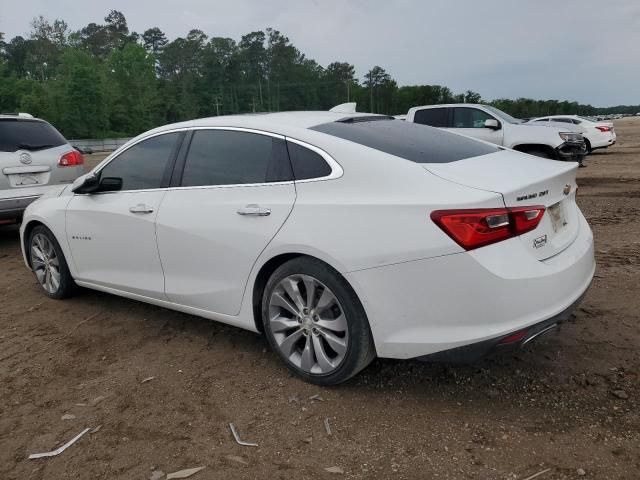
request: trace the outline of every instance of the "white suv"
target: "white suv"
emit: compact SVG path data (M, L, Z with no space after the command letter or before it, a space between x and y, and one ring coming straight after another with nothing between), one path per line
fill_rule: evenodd
M0 224L12 223L20 219L25 208L32 202L44 194L60 192L62 186L69 184L84 173L84 160L82 154L71 146L57 130L44 120L34 118L27 114L2 114L0 118Z
M561 128L539 124L528 124L488 105L472 104L449 104L414 107L409 110L406 117L406 121L441 128L516 150L542 157L560 160L572 160L581 162L586 150L583 137L572 124L565 128Z

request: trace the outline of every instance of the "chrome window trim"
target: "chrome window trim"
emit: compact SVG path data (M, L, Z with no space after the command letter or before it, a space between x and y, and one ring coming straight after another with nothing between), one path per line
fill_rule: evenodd
M271 182L218 185L181 186L177 187L164 187L149 189L125 190L110 192L104 192L80 194L74 192L74 195L97 195L129 193L182 190L193 189L230 188L287 185L336 179L342 177L344 172L340 164L326 152L315 145L280 134L251 128L239 127L213 126L196 126L192 127L183 127L159 132L139 138L134 142L127 144L106 158L89 173L98 173L123 153L129 149L143 141L161 135L185 131L210 130L221 130L245 132L268 136L292 142L309 149L320 155L328 164L331 169L331 173L327 176L301 180L293 180L278 182Z
M286 136L286 140L308 149L320 155L327 163L331 167L331 172L328 176L299 180L295 180L295 183L305 183L337 179L343 176L344 172L340 164L325 151L309 143L292 138Z

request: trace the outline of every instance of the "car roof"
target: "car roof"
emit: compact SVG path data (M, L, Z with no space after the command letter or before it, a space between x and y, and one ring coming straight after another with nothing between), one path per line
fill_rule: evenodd
M409 110L415 110L429 108L455 107L476 107L485 108L489 106L484 104L464 103L454 103L452 104L444 104L426 105L413 107Z
M288 112L266 113L257 113L210 117L165 125L154 130L154 132L183 128L213 127L218 126L253 128L267 131L275 127L308 129L322 124L350 118L373 116L367 113L345 113L322 111L292 111Z

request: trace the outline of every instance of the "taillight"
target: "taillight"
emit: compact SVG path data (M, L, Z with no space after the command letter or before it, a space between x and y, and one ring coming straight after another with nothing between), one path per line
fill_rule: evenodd
M526 207L483 209L438 210L431 213L431 219L450 237L466 250L470 250L508 239L525 233L535 229L541 221L545 211L545 206L530 206Z
M602 132L608 132L612 130L612 128L607 126L596 126L595 128Z
M76 150L71 151L66 153L61 156L58 162L58 167L76 166L84 164L84 159L82 154Z

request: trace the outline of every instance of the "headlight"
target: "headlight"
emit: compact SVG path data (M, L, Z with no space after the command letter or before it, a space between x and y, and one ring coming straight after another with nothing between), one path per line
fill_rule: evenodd
M579 133L571 132L560 132L559 135L564 141L571 142L579 142L583 141L583 135Z

